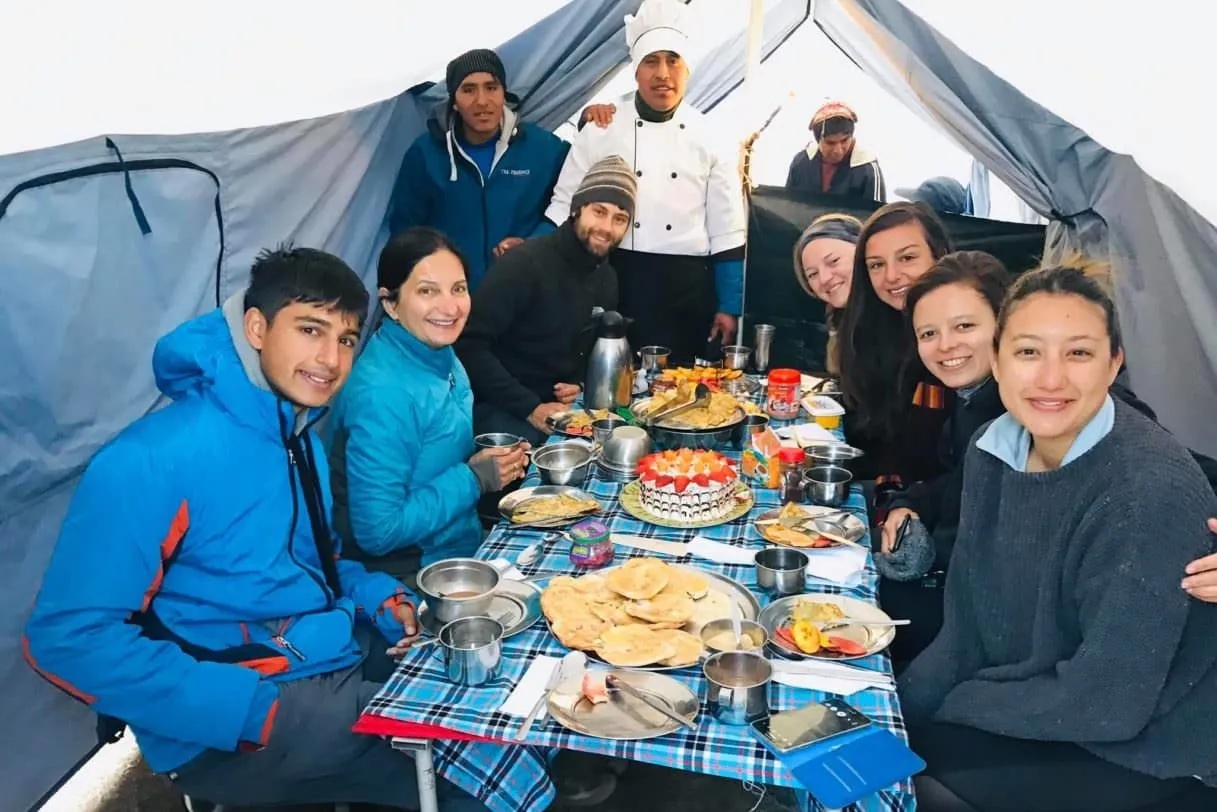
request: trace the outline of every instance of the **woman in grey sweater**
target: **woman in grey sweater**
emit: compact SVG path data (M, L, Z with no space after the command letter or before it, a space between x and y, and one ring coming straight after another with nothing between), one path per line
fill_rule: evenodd
M1192 600L1179 586L1185 564L1213 550L1205 520L1217 510L1217 500L1196 462L1166 431L1107 393L1123 362L1120 335L1112 299L1083 262L1028 273L1011 288L997 322L994 374L1007 412L982 432L966 454L961 518L946 589L943 630L900 679L900 693L913 747L929 764L918 780L919 809L988 812L1139 812L1217 808L1217 613L1217 606Z

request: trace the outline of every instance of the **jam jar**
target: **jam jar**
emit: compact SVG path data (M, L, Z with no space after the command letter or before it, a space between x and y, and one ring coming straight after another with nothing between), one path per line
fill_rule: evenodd
M614 550L609 531L603 522L598 519L586 519L569 528L569 536L572 541L569 554L570 561L577 567L587 569L604 567L613 561Z
M769 372L766 402L766 411L773 418L779 420L793 420L799 415L801 374L797 369L775 369Z

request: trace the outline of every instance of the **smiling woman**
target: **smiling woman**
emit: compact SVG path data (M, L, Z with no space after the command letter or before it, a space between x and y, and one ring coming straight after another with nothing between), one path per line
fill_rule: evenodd
M408 581L423 565L442 558L472 554L482 537L474 506L481 494L498 490L522 472L524 447L474 452L472 424L473 397L468 378L452 348L469 318L470 300L463 259L457 248L441 233L422 227L409 229L391 238L378 263L378 295L383 315L337 401L327 431L331 451L335 525L346 541L370 565Z

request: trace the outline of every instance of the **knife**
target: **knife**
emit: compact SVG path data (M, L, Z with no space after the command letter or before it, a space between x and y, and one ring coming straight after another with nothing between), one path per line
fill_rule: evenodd
M582 652L574 651L565 655L554 668L546 684L544 691L518 728L513 738L517 741L523 740L532 724L547 702L549 696L553 689L582 670L586 663L586 656Z
M669 709L661 700L636 688L613 674L609 674L606 678L607 685L640 701L649 707L661 713L672 720L691 730L697 730L697 724Z

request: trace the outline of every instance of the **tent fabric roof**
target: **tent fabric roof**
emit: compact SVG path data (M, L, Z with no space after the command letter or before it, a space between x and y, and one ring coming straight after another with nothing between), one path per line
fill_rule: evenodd
M7 125L0 129L0 155L72 142L102 134L175 134L221 131L274 124L348 111L392 97L421 82L441 78L447 61L459 52L505 40L567 4L571 0L513 0L508 4L471 0L446 0L437 6L399 0L349 0L345 3L286 0L211 0L207 3L115 1L105 3L53 0L27 3L3 2L6 43L0 54L0 105Z

